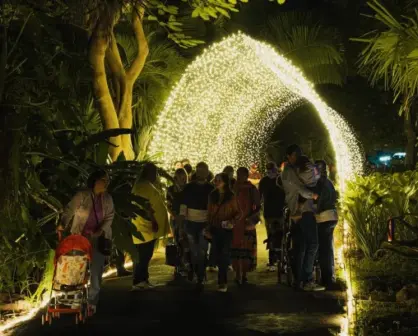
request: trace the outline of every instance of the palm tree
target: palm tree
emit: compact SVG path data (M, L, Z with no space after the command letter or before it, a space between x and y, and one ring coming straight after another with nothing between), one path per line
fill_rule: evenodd
M367 3L376 13L373 17L379 24L379 28L368 33L363 38L351 39L366 44L359 58L359 68L361 72L368 75L372 86L383 81L386 89L393 91L395 101L400 98L401 102L399 114L403 116L405 121L405 131L407 138L406 154L407 153L406 163L409 168L414 169L416 161L416 149L417 127L416 123L418 83L418 12L415 12L409 16L404 16L399 20L393 15L377 0L374 0Z
M301 69L307 78L314 84L328 84L343 85L346 74L346 67L342 48L337 31L320 24L316 18L311 13L293 12L283 12L278 15L269 18L262 30L262 34L264 38L275 46L282 55L292 61L294 65Z
M223 18L217 19L216 26L219 35L225 35L240 30L260 39L265 40L271 44L285 57L293 62L313 84L328 84L343 85L346 75L346 67L342 44L337 30L321 24L319 18L311 12L281 11L273 6L260 2L254 1L245 6L228 21Z

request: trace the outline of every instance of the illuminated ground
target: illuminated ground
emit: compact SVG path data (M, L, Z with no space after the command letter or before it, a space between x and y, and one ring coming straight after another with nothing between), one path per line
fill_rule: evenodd
M265 273L266 255L263 246L259 246L259 262L258 271L250 276L250 282L258 284L244 289L238 288L231 283L229 292L225 294L216 292L216 274L210 274L206 291L200 296L196 295L192 287L176 287L170 284L172 268L163 265L164 259L162 253L156 254L150 271L152 280L159 285L155 291L136 293L129 293L131 278L109 280L105 284L99 313L83 327L76 327L71 319L62 319L54 322L51 327L41 327L39 319L31 321L16 331L15 335L131 335L211 335L215 336L226 335L333 335L339 331L342 306L341 293L298 293L284 286L276 286L276 273ZM259 241L263 240L264 232L259 233Z

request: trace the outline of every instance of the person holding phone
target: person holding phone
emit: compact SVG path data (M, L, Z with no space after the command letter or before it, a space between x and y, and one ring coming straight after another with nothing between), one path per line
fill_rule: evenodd
M206 238L211 239L214 248L218 270L218 291L223 292L227 292L227 274L229 266L231 246L233 235L233 228L242 215L236 198L230 187L229 175L225 173L216 174L214 182L216 189L209 194L208 211L208 226L205 231Z

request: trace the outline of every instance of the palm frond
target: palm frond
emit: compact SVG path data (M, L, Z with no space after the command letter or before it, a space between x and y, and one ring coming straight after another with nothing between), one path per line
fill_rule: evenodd
M374 18L382 23L382 27L365 35L363 39L355 39L355 41L365 43L366 45L360 54L359 63L360 72L368 75L372 86L383 80L385 88L393 91L395 100L400 96L404 97L400 113L409 108L413 97L417 95L418 91L418 12L415 12L415 17L410 16L397 19L381 4L376 0L367 3L376 13Z
M322 26L315 20L311 13L285 12L277 16L269 19L264 29L264 35L266 39L273 43L282 54L289 59L304 72L307 77L315 84L330 84L343 85L345 77L345 63L342 49L337 32L333 29Z

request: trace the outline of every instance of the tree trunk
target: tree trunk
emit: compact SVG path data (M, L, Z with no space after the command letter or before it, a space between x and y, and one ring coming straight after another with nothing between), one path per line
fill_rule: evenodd
M97 23L92 35L90 45L90 60L93 70L94 82L93 84L95 96L98 102L100 114L104 130L116 128L132 128L133 124L132 104L133 96L133 90L135 82L142 71L148 54L148 44L143 30L142 21L144 12L144 8L138 5L132 11L133 18L132 23L138 47L138 52L136 57L131 66L125 70L123 66L113 31L113 26L107 29L106 22L113 22L104 16ZM135 155L130 135L123 135L109 139L118 147L111 146L109 151L112 161L116 160L122 151L127 160L131 160L135 159ZM107 80L105 62L107 62L111 74L112 86L114 90L114 97L112 97Z
M417 138L416 127L416 113L414 108L415 102L413 102L410 109L404 113L404 127L407 139L406 152L406 157L405 164L407 169L414 170L416 163L416 142Z
M106 30L102 22L99 21L94 30L90 42L89 58L93 71L93 87L96 100L97 100L101 119L104 130L119 128L119 124L115 107L110 91L106 75L105 62L105 57L108 47L108 39L106 35ZM109 146L109 154L114 161L118 156L120 152L122 143L120 136L110 138L111 143L116 146Z

